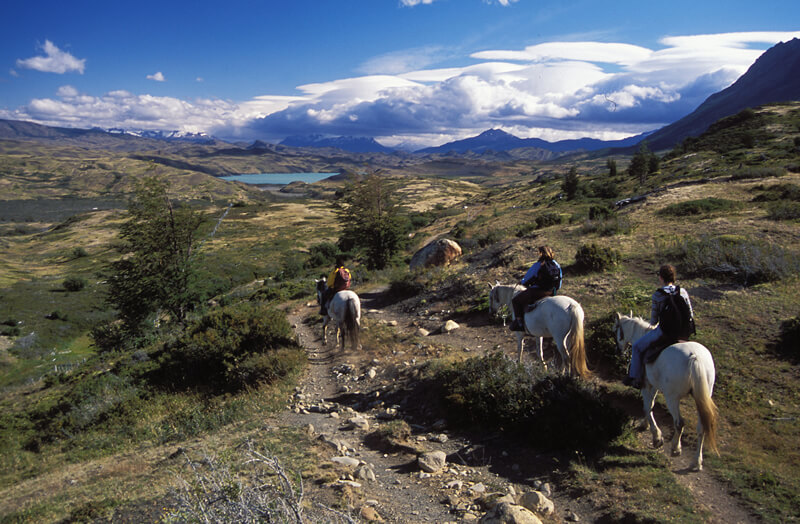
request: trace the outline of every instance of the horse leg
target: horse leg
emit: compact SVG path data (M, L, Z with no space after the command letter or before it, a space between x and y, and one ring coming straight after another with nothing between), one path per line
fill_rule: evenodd
M705 435L702 424L698 419L697 428L697 449L695 458L693 462L690 466L690 470L701 471L702 469L702 453Z
M680 399L677 395L671 398L667 397L667 407L673 419L674 432L671 445L672 449L671 452L673 456L680 456L682 450L681 447L681 439L684 426L684 422L680 413Z
M572 374L571 363L568 352L566 347L562 341L554 337L552 342L555 344L561 363L560 367L562 374L570 375ZM554 354L554 360L556 357Z
M537 349L539 358L542 364L545 371L547 371L547 365L543 357L543 337L538 337L537 342Z
M516 336L517 336L518 356L518 363L522 364L522 360L524 345L524 334L518 332Z
M663 444L663 440L661 430L657 425L653 414L653 410L657 389L648 383L642 390L642 394L645 417L650 429L652 435L654 448L660 448Z
M322 345L324 346L328 345L327 344L326 330L330 317L328 316L323 317L323 318L321 338L322 338Z

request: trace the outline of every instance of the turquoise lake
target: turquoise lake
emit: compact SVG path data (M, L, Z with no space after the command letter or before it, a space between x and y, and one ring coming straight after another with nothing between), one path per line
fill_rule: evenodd
M299 181L307 183L312 183L340 173L262 173L260 174L249 174L235 175L220 177L225 180L237 181L249 184L268 184L285 185L295 181Z

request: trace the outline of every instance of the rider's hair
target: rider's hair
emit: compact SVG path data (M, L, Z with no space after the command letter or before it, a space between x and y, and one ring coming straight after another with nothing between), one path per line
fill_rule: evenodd
M657 274L661 277L665 284L670 284L676 282L676 271L674 266L667 264L660 266L660 268Z
M553 260L555 256L553 250L548 246L545 245L537 247L540 255L540 260Z

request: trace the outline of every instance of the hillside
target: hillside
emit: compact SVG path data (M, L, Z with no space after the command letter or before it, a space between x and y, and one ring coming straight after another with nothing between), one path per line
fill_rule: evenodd
M780 43L771 48L758 58L743 76L726 89L712 95L689 115L655 132L646 139L650 147L657 150L672 148L685 138L698 136L709 128L711 124L725 117L733 115L746 108L777 102L800 101L800 39L795 38L788 42Z
M362 348L339 350L321 345L312 279L329 270L341 228L331 203L345 182L324 181L324 197L278 201L236 194L236 206L223 191L247 191L215 179L216 197L194 202L208 219L201 229L200 280L213 299L199 304L185 327L161 315L151 320L160 326L139 339L100 347L90 331L115 317L104 303L108 263L119 258L117 232L127 216L122 203L104 206L99 197L122 200L128 194L109 182L118 172L155 173L175 183L170 194L190 200L201 194L190 177L212 178L191 166L244 166L251 162L303 162L300 153L263 147L263 157L203 145L132 155L4 140L0 155L1 183L25 202L0 201L0 418L0 520L27 522L187 520L189 510L242 493L255 503L277 495L280 477L296 488L280 498L303 506L308 521L343 522L381 518L389 522L475 521L490 510L493 497L548 492L556 510L542 521L784 522L799 519L800 355L791 343L800 307L797 291L800 262L800 103L763 106L712 126L694 142L665 156L643 184L623 173L629 158L619 156L618 175L611 177L605 159L576 156L556 163L450 160L447 166L415 164L379 172L384 187L404 206L407 243L388 269L369 269L363 252L348 259L363 306ZM658 265L672 262L692 299L698 322L697 341L710 348L717 368L714 396L720 415L720 456L707 451L702 473L685 470L696 442L694 405L684 399L684 457L652 448L649 433L634 429L642 407L639 393L619 383L628 359L616 354L612 331L615 311L647 316ZM528 351L517 368L515 338L487 310L488 283L518 281L542 243L552 246L565 272L564 292L584 308L588 360L594 376L586 380L560 377ZM449 268L409 273L407 263L417 249L440 236L457 240L465 254ZM261 332L284 337L280 349L239 359L236 337ZM418 455L443 450L448 466L432 474L419 470ZM570 199L561 185L570 166L579 172L578 188ZM667 439L673 431L661 399L655 416ZM538 402L533 419L508 414L532 399ZM68 292L62 283L70 276L84 279L84 289ZM596 267L583 267L585 247L594 245ZM62 205L90 199L100 202L87 208ZM451 332L441 329L448 319L460 325ZM466 423L477 412L487 414L476 424Z

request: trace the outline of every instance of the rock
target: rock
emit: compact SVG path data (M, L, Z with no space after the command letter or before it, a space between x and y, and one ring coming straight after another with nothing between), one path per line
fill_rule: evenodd
M513 496L509 494L495 493L491 493L483 496L477 499L476 501L483 509L490 510L498 504L503 502L511 504L515 504L515 500Z
M482 494L486 492L486 486L482 483L477 483L469 488L469 492L474 495L478 495Z
M565 518L565 520L569 521L570 522L579 522L580 518L577 514L572 511L567 511Z
M456 329L460 328L459 324L452 320L448 320L444 325L441 330L446 333L450 333Z
M445 486L446 489L450 489L461 490L463 486L463 481L459 480L455 480L448 482Z
M423 328L418 328L415 333L418 336L422 337L426 337L430 335L430 332L427 330Z
M543 494L547 497L551 497L552 496L552 492L551 485L548 483L544 483L541 490Z
M419 250L413 255L409 265L410 270L414 270L432 266L446 266L462 255L462 248L454 241L447 239L439 239L428 244Z
M441 470L446 465L446 454L442 451L435 451L433 452L423 453L418 458L418 464L423 471L430 473L435 473Z
M520 505L540 515L552 515L555 510L554 503L542 493L538 491L530 491L523 494L518 501Z
M482 524L542 524L541 520L533 513L529 510L521 506L510 504L506 502L502 502L497 504L494 508L485 514L479 521Z
M381 420L392 420L397 417L397 408L386 408L378 413L375 417Z
M330 458L331 462L344 465L353 468L357 467L361 462L359 460L351 457L343 456L336 457Z
M442 433L435 435L430 438L431 441L441 443L446 443L449 439L449 438L446 434Z
M370 368L369 368L366 375L369 379L373 379L377 376L377 372L376 368L372 367Z
M312 437L315 435L315 429L313 425L311 424L307 424L304 428L305 432L307 436Z
M355 471L355 478L363 481L376 482L376 477L371 467L366 464L360 464Z
M337 482L340 484L348 486L352 488L360 488L361 484L357 482L348 480L338 480Z
M333 439L326 435L320 435L318 438L321 442L327 445L337 452L344 453L348 448L347 444L337 439Z
M375 522L383 522L383 520L376 510L372 507L366 505L361 508L359 513L361 518L366 521Z
M366 417L358 415L351 418L348 423L349 427L354 429L358 429L364 431L369 431L370 427L369 422Z

